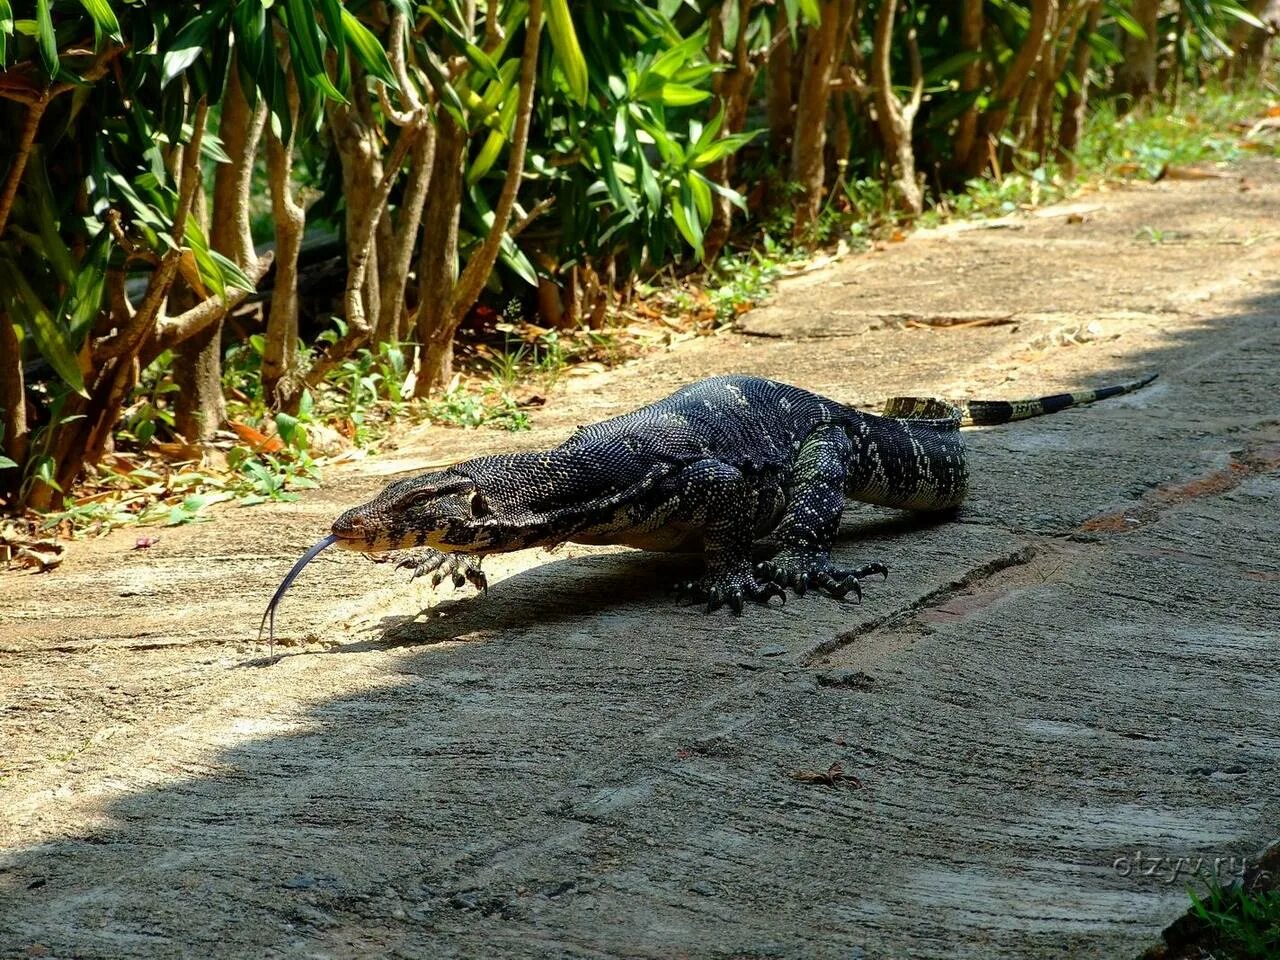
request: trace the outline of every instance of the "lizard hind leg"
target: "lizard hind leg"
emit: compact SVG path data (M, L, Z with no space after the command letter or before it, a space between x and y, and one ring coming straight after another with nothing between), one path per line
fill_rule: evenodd
M879 562L853 568L838 566L831 562L830 551L838 530L844 505L844 487L852 444L842 427L832 424L817 429L806 439L797 458L790 501L776 531L776 538L781 548L774 557L757 565L757 570L776 585L792 588L801 597L813 586L840 600L852 593L860 599L862 595L860 579L877 573L887 578L887 568Z

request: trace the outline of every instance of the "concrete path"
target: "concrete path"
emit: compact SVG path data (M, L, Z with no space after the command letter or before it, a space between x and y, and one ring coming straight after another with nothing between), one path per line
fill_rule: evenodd
M1280 165L1259 160L1217 180L1170 183L1099 195L1022 220L934 231L793 279L736 334L699 341L559 390L528 435L418 429L392 455L360 463L297 505L222 511L213 523L163 531L155 548L133 551L134 530L85 544L53 575L0 574L0 954L5 956L570 957L1126 957L1143 949L1181 910L1196 857L1228 873L1280 835L1280 283ZM488 599L409 587L359 556L329 553L308 569L280 610L287 656L266 666L251 636L274 583L339 510L373 493L393 472L491 450L556 443L577 424L634 406L699 376L732 370L764 373L868 405L898 392L1018 397L1162 372L1150 389L1093 407L969 434L975 485L959 519L931 526L892 512L850 508L838 560L887 562L892 575L858 606L812 596L735 618L674 607L663 591L689 561L578 546L500 559Z

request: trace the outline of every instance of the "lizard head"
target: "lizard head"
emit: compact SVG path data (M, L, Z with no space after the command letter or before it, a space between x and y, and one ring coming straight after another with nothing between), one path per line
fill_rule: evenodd
M472 479L450 470L444 470L393 482L371 501L346 511L331 526L338 546L363 552L372 552L429 547L450 553L485 553L491 545L492 533L485 521L493 514L484 496Z

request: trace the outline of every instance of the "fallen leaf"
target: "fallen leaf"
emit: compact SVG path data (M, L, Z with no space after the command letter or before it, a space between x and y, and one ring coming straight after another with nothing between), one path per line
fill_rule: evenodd
M134 549L146 549L152 547L161 539L157 536L144 535L136 538Z
M1220 172L1200 169L1189 167L1166 164L1154 178L1154 183L1165 179L1172 180L1193 181L1219 179L1229 179L1228 175Z
M230 420L229 424L238 437L257 452L275 453L280 451L285 447L279 437L270 437L250 425L238 421Z
M854 789L859 789L863 786L861 782L855 775L845 774L842 761L835 761L825 771L805 770L793 771L790 775L791 779L804 783L828 786L847 786Z
M47 572L60 564L64 558L65 548L63 544L50 540L40 540L28 544L20 545L13 555L11 562L14 566L37 569L42 573Z

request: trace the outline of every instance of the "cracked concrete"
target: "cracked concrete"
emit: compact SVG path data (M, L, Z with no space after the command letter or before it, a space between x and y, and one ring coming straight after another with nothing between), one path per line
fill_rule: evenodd
M69 956L1120 957L1138 953L1185 907L1184 881L1160 867L1190 856L1252 858L1280 833L1280 634L1280 403L1278 387L1280 168L1256 160L1224 179L1136 187L992 229L948 227L793 279L737 333L696 342L558 390L527 435L414 429L392 455L351 466L297 505L222 510L214 523L163 531L155 548L132 552L132 530L83 545L52 575L0 575L0 954ZM1162 378L1142 392L1051 417L969 433L975 490L958 519L938 523L858 506L848 510L839 561L884 560L892 572L858 607L813 596L735 619L671 606L663 586L691 568L687 559L577 546L494 559L489 598L436 595L354 555L328 553L309 568L280 609L287 656L266 667L251 637L275 582L340 509L370 494L393 472L509 447L552 444L579 424L638 405L701 375L760 372L867 405L899 393L1016 397L1124 379L1154 368ZM828 786L791 777L839 761L853 780ZM1013 322L944 330L906 321L986 316ZM1130 868L1136 854L1159 865L1150 877ZM1147 225L1177 242L1151 244Z

